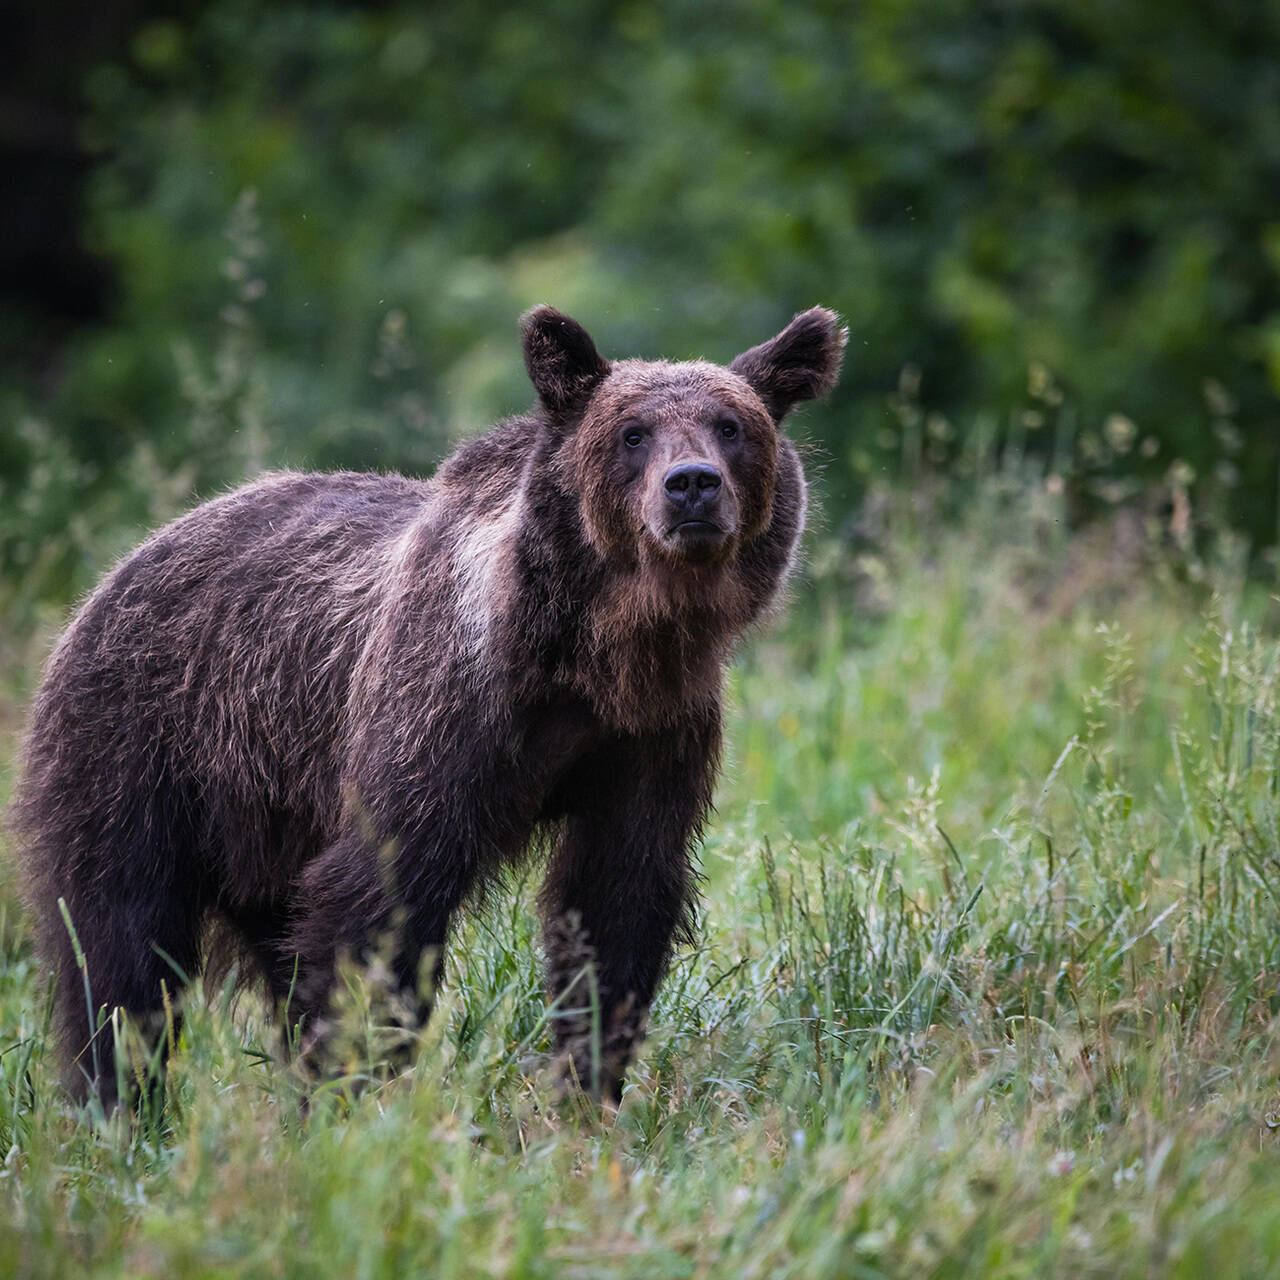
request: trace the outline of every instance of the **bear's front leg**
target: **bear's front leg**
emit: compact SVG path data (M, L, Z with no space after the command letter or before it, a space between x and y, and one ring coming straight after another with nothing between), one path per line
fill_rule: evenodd
M338 961L344 956L361 964L378 954L385 962L394 1004L380 1013L402 1028L405 1038L388 1052L388 1064L398 1069L411 1061L412 1035L426 1024L443 971L445 946L454 914L484 867L481 855L458 834L476 828L473 820L433 814L433 820L377 841L366 832L350 832L326 849L305 871L295 905L292 953L296 960L296 980L289 1012L289 1024L302 1026L301 1046L306 1060L323 1063L329 1054L332 1031L330 1006Z
M541 897L550 999L556 1002L554 1040L566 1078L597 1098L618 1099L623 1078L645 1024L650 1003L666 971L674 942L693 931L696 885L693 849L708 808L719 743L718 708L708 708L704 715L677 730L620 738L595 754L578 772Z

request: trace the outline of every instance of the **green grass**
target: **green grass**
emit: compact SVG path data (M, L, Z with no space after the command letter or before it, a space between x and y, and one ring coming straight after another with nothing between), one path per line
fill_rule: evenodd
M304 1113L299 1080L268 1052L276 1040L257 1003L216 993L194 1001L171 1072L173 1105L160 1124L103 1120L69 1106L56 1087L37 966L10 890L0 900L0 1274L30 1276L1009 1276L1266 1276L1280 1269L1279 838L1275 793L1280 762L1280 661L1270 601L1228 569L1193 565L1113 532L1066 537L1053 500L1031 483L1010 493L989 484L966 518L940 529L905 500L891 503L871 551L815 545L812 576L785 622L753 643L733 673L729 757L704 861L707 875L703 942L674 966L619 1114L556 1105L547 1090L545 1018L528 906L535 879L463 929L452 951L450 988L409 1077L383 1078L366 977L348 975L349 1076L319 1090Z

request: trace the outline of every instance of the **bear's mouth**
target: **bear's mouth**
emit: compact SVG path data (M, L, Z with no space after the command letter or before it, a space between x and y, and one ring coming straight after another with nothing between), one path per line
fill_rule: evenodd
M710 556L723 547L729 536L729 531L719 524L705 519L690 519L679 522L668 530L665 540L690 559L702 559Z

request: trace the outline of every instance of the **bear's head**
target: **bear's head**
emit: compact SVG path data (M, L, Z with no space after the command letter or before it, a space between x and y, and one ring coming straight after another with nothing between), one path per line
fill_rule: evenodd
M795 403L826 394L837 380L847 333L834 313L819 306L799 314L774 338L739 355L727 367L700 361L603 360L584 328L550 306L538 306L522 318L524 357L554 442L557 478L566 494L578 500L587 539L607 559L632 563L661 563L672 569L722 565L770 525L780 444L777 426Z

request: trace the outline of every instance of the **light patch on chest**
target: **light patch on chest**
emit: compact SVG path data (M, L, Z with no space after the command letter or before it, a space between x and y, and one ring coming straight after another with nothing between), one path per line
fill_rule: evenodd
M469 520L458 529L451 557L451 568L456 588L456 623L462 650L475 657L486 654L496 641L496 625L506 608L511 592L515 543L523 510L523 494L516 492L505 507L484 518Z

